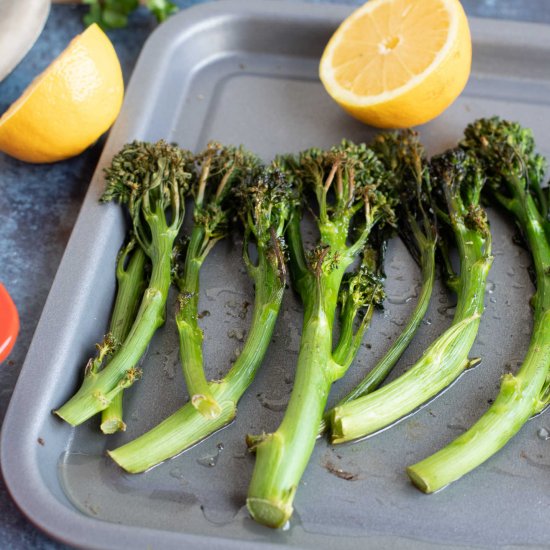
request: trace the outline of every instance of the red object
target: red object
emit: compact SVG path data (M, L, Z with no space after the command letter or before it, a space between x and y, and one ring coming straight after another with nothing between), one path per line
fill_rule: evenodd
M14 303L4 286L0 282L0 363L5 360L11 351L15 343L19 329L19 317Z

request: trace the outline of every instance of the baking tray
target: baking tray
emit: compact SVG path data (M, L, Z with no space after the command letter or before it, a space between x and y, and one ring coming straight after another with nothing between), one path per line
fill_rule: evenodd
M350 9L335 6L273 2L225 2L194 7L172 18L151 36L135 69L121 113L105 147L46 304L5 419L1 444L2 467L11 495L30 520L57 540L89 548L177 549L182 548L402 548L547 545L550 535L547 515L550 504L550 441L545 440L550 422L544 415L529 422L506 448L461 481L430 497L411 487L403 468L440 448L472 423L496 394L502 372L516 368L527 347L532 322L527 299L533 291L527 272L529 255L513 243L513 227L497 212L490 213L494 235L495 262L489 278L486 310L472 355L484 357L481 365L413 417L374 438L352 445L333 447L320 440L298 490L294 515L288 531L273 531L251 522L243 506L254 461L244 448L244 434L276 429L290 392L299 339L301 315L299 302L289 290L264 367L240 404L237 422L180 456L142 475L126 475L104 457L104 452L144 432L181 405L187 397L177 360L177 341L172 314L147 351L144 379L126 393L128 432L108 438L99 435L95 419L74 430L49 413L73 394L94 344L105 332L114 292L114 261L126 227L119 207L97 204L104 185L102 170L122 144L134 138L150 140L164 138L197 151L212 137L226 143L242 143L269 160L274 153L298 151L309 146L327 147L345 138L368 141L374 132L345 115L326 95L317 78L317 63L325 42ZM533 128L542 152L550 155L550 30L547 26L471 19L474 44L474 72L462 97L442 116L419 130L431 154L454 144L466 123L477 117L496 114L518 120ZM202 273L201 307L212 314L204 318L206 362L212 377L226 370L251 317L243 303L253 298L236 243L221 243L207 260ZM418 295L418 272L398 240L391 242L387 263L388 295L385 312L376 316L357 359L345 378L334 386L332 402L361 378L400 330ZM425 322L400 364L401 372L450 323L452 299L437 285ZM333 475L338 468L351 474L351 481Z

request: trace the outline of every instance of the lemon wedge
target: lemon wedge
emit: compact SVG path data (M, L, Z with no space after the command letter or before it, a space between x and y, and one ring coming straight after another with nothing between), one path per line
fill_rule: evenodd
M0 119L0 151L24 161L35 163L50 163L77 155L97 140L112 124L119 113L123 98L124 87L120 63L111 42L102 30L94 24L72 40L68 46L51 64L47 69L34 80L17 101L13 103Z

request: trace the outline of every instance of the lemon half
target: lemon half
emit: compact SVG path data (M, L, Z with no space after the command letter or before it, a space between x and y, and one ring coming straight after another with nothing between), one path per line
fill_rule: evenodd
M384 128L402 128L425 123L442 113L458 96L466 85L471 69L472 46L467 18L459 0L371 0L350 15L335 32L325 49L320 64L320 77L327 91L336 102L353 116L371 125Z
M97 140L112 124L119 113L123 98L124 88L121 67L115 51L109 39L97 25L93 24L72 40L65 50L57 57L47 69L34 80L21 96L0 118L0 150L20 160L35 163L50 163L77 155Z

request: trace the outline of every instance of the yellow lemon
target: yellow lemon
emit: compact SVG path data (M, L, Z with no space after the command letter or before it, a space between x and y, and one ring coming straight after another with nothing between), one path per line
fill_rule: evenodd
M72 40L68 46L52 63L47 69L34 80L21 96L0 118L0 150L18 159L35 163L47 163L69 158L82 152L110 127L119 113L123 98L124 86L119 60L109 39L97 25L93 24Z
M353 116L371 125L384 128L401 128L425 123L442 113L460 94L467 82L471 67L471 38L467 19L459 0L371 0L350 15L335 32L325 49L320 64L320 77L327 91L337 103Z

